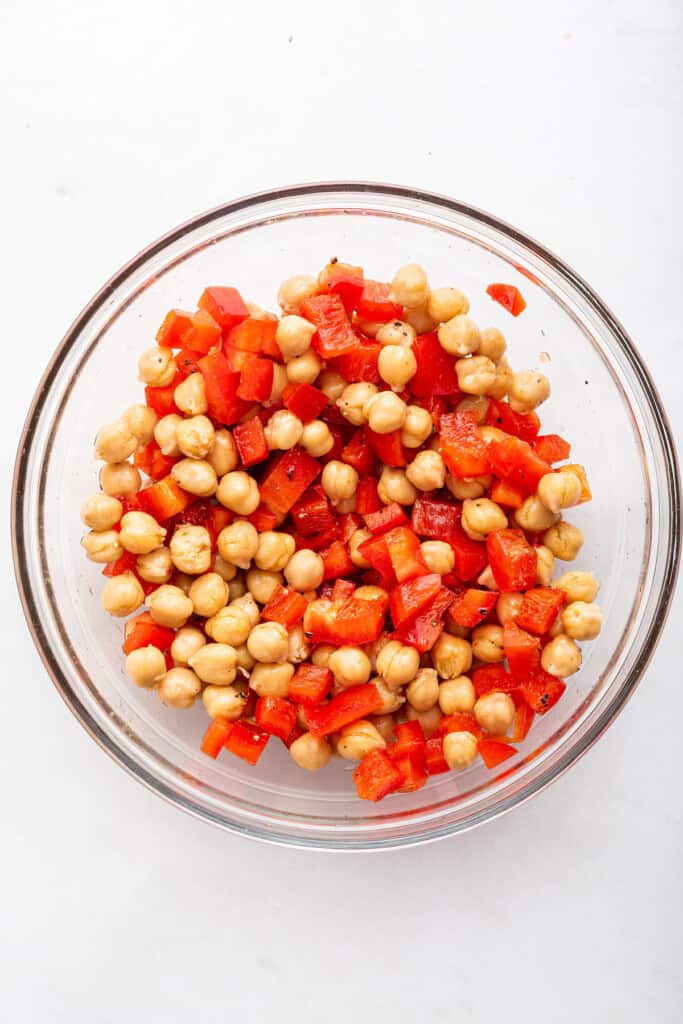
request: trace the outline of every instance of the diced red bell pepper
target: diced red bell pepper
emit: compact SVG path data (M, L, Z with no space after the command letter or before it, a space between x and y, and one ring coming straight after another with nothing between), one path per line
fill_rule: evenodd
M246 518L253 524L259 533L274 530L281 520L281 518L265 506L263 504L259 504L255 511Z
M543 715L559 701L566 689L566 685L562 680L555 677L546 672L539 666L520 684L519 689L525 701L536 713Z
M339 295L348 315L356 308L364 287L364 274L362 268L337 262L328 264L318 276L318 283L321 290Z
M231 425L239 421L250 408L250 403L239 397L237 392L240 382L240 374L231 371L227 358L223 352L216 350L199 360L199 365L204 381L208 415L217 422L226 425Z
M498 504L517 509L521 507L527 495L525 492L516 487L509 481L503 481L496 479L491 486L490 495L491 500Z
M291 700L306 705L316 705L321 703L331 691L333 680L332 672L328 668L316 666L308 663L303 663L298 666L289 685L288 695Z
M342 541L334 541L328 548L324 549L320 552L320 556L323 560L324 569L323 580L329 580L348 575L356 570L356 568L351 560L347 547Z
M456 597L449 609L449 616L456 625L469 628L474 628L482 622L495 606L499 595L495 592L475 589L467 589Z
M308 489L294 505L291 510L291 516L295 531L306 538L320 538L322 547L327 546L341 536L337 517L331 507L328 499L321 487L317 485Z
M334 604L341 606L347 602L353 595L356 589L356 585L350 580L337 578L332 586L331 597Z
M233 429L233 436L242 465L246 468L263 461L269 456L269 450L261 420L256 416L243 423L236 424Z
M543 636L549 632L566 600L566 596L563 590L546 587L538 587L528 590L524 595L520 609L516 617L517 625L523 629L538 636Z
M366 425L364 429L368 444L377 457L384 465L392 467L402 467L407 465L409 460L401 440L401 434L399 430L384 434L377 433Z
M534 441L540 429L540 419L534 411L524 414L515 412L506 401L489 399L486 417L486 423L528 442Z
M301 304L301 315L317 328L312 340L312 347L325 360L337 357L354 349L358 344L358 339L352 327L340 296L332 293L323 293L304 300Z
M286 514L322 471L322 464L297 447L276 456L264 475L260 485L261 502L275 512Z
M450 770L443 754L443 741L440 735L431 736L426 742L425 749L425 757L426 769L429 776L444 773Z
M347 382L367 382L375 384L379 384L381 380L378 367L378 360L382 345L369 339L357 338L356 347L331 361L331 365Z
M488 454L489 447L481 435L476 420L476 415L469 411L449 413L441 417L439 443L442 456L448 468L453 475L459 478L477 477L491 472Z
M194 501L174 518L174 525L190 524L205 527L215 540L222 529L233 521L234 516L231 511L213 503L210 499L202 499Z
M367 528L374 534L381 534L398 527L409 527L409 521L402 507L397 502L392 502L391 504L384 506L378 510L365 515L364 518Z
M284 698L275 696L260 696L256 702L255 715L257 725L269 733L278 737L284 741L288 739L296 722L297 711L296 706Z
M503 644L505 656L511 673L518 680L527 676L540 663L540 640L519 627L516 623L510 621L504 624L503 633Z
M289 631L302 619L308 605L306 598L295 590L278 585L273 592L261 613L262 620L273 621L281 624Z
M136 452L133 459L133 464L153 480L158 480L170 473L173 466L177 460L164 455L156 442L152 440L142 449Z
M447 539L454 553L454 570L457 576L461 581L466 582L481 573L486 566L489 560L486 543L471 540L458 523L452 534Z
M421 613L411 622L407 625L403 626L393 634L395 639L399 639L402 643L412 645L421 653L431 650L443 631L443 618L455 596L449 589L443 586Z
M223 748L233 728L233 723L221 717L217 717L211 721L205 732L200 748L203 753L212 758L215 759Z
M368 441L366 433L363 429L358 429L353 435L342 451L341 460L355 468L361 478L375 475L378 467L377 457Z
M192 374L199 371L199 360L204 354L187 348L183 348L175 355L176 373L173 383L176 386Z
M399 755L394 749L391 754L392 759L401 776L401 782L396 792L404 793L419 790L426 783L428 776L424 747L421 751L410 754Z
M234 287L215 286L206 288L200 297L198 304L199 308L207 311L220 326L224 333L248 317L249 312L239 292Z
M403 314L403 307L390 299L391 286L389 284L365 279L363 290L357 305L357 314L360 319L372 322L387 322L393 319L400 319Z
M523 312L526 307L526 302L516 286L507 284L498 283L489 285L486 290L488 295L502 306L515 317L519 316Z
M449 411L449 405L447 401L444 397L436 396L430 396L423 398L415 398L413 403L429 412L435 428L439 429L442 417Z
M380 749L375 749L367 754L353 773L353 777L359 798L376 802L382 799L390 793L398 789L402 782L402 774L385 751Z
M333 447L320 459L325 463L335 460L339 461L342 457L342 453L344 445L344 438L341 427L331 421L327 424L333 439ZM324 419L326 411L321 414L321 419ZM328 406L328 410L333 407Z
M251 722L242 720L238 720L233 723L233 727L225 741L225 749L253 765L257 763L269 739L269 733Z
M528 442L523 441L515 437L510 437L489 446L489 461L492 472L501 479L512 484L526 496L535 493L539 482L542 477L552 471L552 467L542 460Z
M272 391L274 371L274 365L272 360L246 352L240 372L240 381L237 391L237 396L248 402L267 402Z
M397 582L388 548L384 536L380 534L369 538L359 546L358 551L379 575L382 586L386 589L394 587Z
M455 368L455 358L447 353L440 344L436 332L417 336L412 346L412 350L417 362L417 370L408 385L412 394L419 397L423 397L459 394L458 380Z
M112 578L120 575L126 572L136 572L137 556L130 552L124 550L123 554L115 560L104 565L101 574L108 578Z
M444 500L429 498L419 495L412 508L411 521L411 528L421 537L438 539L448 541L460 523L460 510L454 503Z
M195 500L195 496L181 489L171 475L163 478L152 485L138 492L137 497L141 510L146 512L153 516L158 522L162 522L182 512L189 504Z
M421 726L418 721L414 720L396 724L393 730L396 740L392 747L392 757L398 757L424 751L426 740Z
M310 605L305 617L305 625L306 637L315 644L328 643L338 646L371 643L378 639L384 625L387 604L385 600L376 598L370 600L352 597L342 605L338 607L331 603L328 607L322 608Z
M520 743L525 739L530 730L534 720L535 714L532 708L527 703L523 702L516 707L510 738L512 743Z
M156 387L146 386L144 390L145 395L145 399L147 406L153 409L159 418L173 413L178 414L181 412L175 404L174 395L176 385L173 383L164 387Z
M368 683L347 688L338 694L327 704L307 708L306 718L309 729L314 735L323 736L337 731L350 724L371 714L381 706L382 700L375 686Z
M421 551L419 538L410 528L398 526L383 534L395 576L399 584L419 576L425 576L430 573Z
M165 653L169 650L175 637L175 630L161 626L154 621L149 612L144 612L126 623L124 642L122 646L123 652L127 655L133 651L143 647L153 646ZM132 556L134 562L136 556Z
M539 436L533 441L532 446L539 457L546 463L551 464L568 459L571 451L571 445L559 435L555 434L544 435Z
M338 521L341 534L341 540L347 545L351 537L355 532L363 527L363 520L358 514L354 512L340 514Z
M488 692L497 691L508 693L517 688L519 682L500 664L480 666L472 671L471 678L477 698Z
M391 592L389 601L392 620L396 629L400 629L415 620L427 607L442 588L440 574L427 574L402 583L395 587Z
M231 524L234 518L234 513L220 505L214 504L210 504L207 519L207 528L214 538L217 538L219 533L227 526Z
M359 514L365 516L378 511L382 508L382 503L378 495L377 482L373 477L368 477L359 480L356 491L356 509Z
M192 317L188 326L181 339L184 347L199 353L206 354L213 348L217 346L221 340L222 334L221 326L206 309L199 309Z
M276 341L276 334L278 323L277 319L263 319L249 318L244 320L229 331L226 339L227 345L242 353L247 352L278 360L282 360L282 354Z
M516 748L500 740L484 738L478 742L478 750L487 768L491 769L513 756L517 752Z
M515 592L524 591L534 586L536 580L537 562L537 552L528 542L521 531L509 529L501 529L488 534L486 544L488 559L495 581L501 592Z
M192 313L176 309L172 309L166 315L156 334L156 341L159 346L174 349L182 346L181 338L190 325L192 317Z
M453 732L469 732L478 739L484 735L483 731L474 715L466 712L458 712L444 716L438 724L437 734L441 737Z
M317 418L328 403L328 399L326 395L309 383L291 383L283 390L282 399L285 406L305 424Z

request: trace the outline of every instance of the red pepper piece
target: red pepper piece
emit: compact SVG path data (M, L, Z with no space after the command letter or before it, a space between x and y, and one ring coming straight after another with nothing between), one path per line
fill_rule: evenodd
M527 703L520 703L516 709L510 738L513 743L520 743L525 739L530 730L534 720L535 714L532 708Z
M495 480L492 485L490 493L490 498L497 503L509 507L516 509L521 507L526 497L526 493L518 488L508 481Z
M484 665L472 671L471 678L477 698L488 692L497 691L509 693L519 685L517 680L501 665Z
M544 671L540 666L532 671L528 678L521 683L519 689L526 703L538 714L544 714L558 702L566 690L566 683Z
M206 288L200 297L198 304L199 308L207 311L226 333L231 328L249 317L249 312L240 294L235 288L229 287L216 286Z
M418 576L425 576L430 573L422 555L419 538L409 527L396 527L383 534L396 579L400 583Z
M397 502L392 502L391 504L384 506L378 510L365 515L364 517L367 528L374 534L381 534L398 527L409 527L409 521L402 507Z
M184 347L199 353L205 354L218 345L222 337L221 325L214 319L208 311L200 308L192 317L190 323L181 340Z
M425 751L425 757L426 769L429 776L444 773L450 770L448 765L443 755L443 741L440 735L430 737L426 742Z
M378 362L381 345L369 339L358 338L355 348L331 361L331 367L335 370L348 382L366 382L379 384L381 380L378 367Z
M523 441L515 437L509 437L502 441L489 446L489 461L492 472L501 479L512 484L526 496L535 493L540 479L548 473L552 472L552 467L542 460L528 442Z
M309 383L291 383L283 391L282 398L285 406L305 424L317 418L328 403L327 396Z
M163 478L152 485L138 492L137 497L141 510L148 513L161 522L178 514L195 500L195 496L181 489L171 475Z
M371 477L359 480L356 491L356 509L359 514L365 516L378 511L382 508L382 504L378 494L377 481Z
M246 468L263 461L269 456L269 451L262 422L257 416L243 423L236 424L233 430L233 436L242 465Z
M110 578L123 574L125 572L136 572L137 556L130 552L124 550L123 554L117 559L103 566L102 573L105 577Z
M456 625L469 628L474 628L482 622L495 606L499 595L495 592L473 589L468 589L456 597L449 610L449 616Z
M414 403L429 412L435 427L439 429L441 420L444 414L449 411L449 406L444 398L439 396L431 396L423 398L415 398Z
M356 568L350 558L346 545L341 541L334 541L328 548L321 550L320 555L323 560L324 569L323 580L329 580L348 575L355 571Z
M328 643L339 646L349 644L361 644L374 642L381 634L385 618L387 601L377 598L369 600L352 597L339 607L330 602L329 606L322 608L310 605L305 618L306 637L315 644Z
M301 302L301 315L316 326L316 333L312 339L312 346L322 359L331 359L354 349L358 344L358 339L352 327L340 296L332 293L325 293L311 297Z
M164 387L154 387L146 386L144 390L146 404L155 411L158 417L161 418L172 413L180 414L180 411L174 402L174 394L176 385L173 383Z
M356 586L352 581L344 579L338 578L332 586L331 593L331 599L333 603L340 607L348 601L352 597L356 590Z
M412 645L421 653L431 650L443 631L443 618L455 596L451 591L443 587L420 614L416 617L412 623L402 627L394 633L394 639L400 639L402 643Z
M159 346L174 349L182 346L181 338L190 325L193 313L176 309L172 309L166 315L156 334L156 341Z
M426 765L426 758L424 749L416 753L399 755L394 749L391 754L392 759L401 776L401 782L396 792L413 792L421 788L426 783L428 776Z
M447 539L454 552L454 569L457 576L460 580L466 582L483 571L489 560L486 543L471 540L465 533L459 523L451 535Z
M353 435L342 451L341 460L355 468L361 478L376 475L378 464L377 457L369 444L364 429L358 429Z
M144 612L126 623L124 636L123 651L126 655L137 649L148 646L155 646L164 653L168 651L175 637L175 630L161 626L154 621L149 612ZM134 562L137 556L132 556Z
M439 723L437 734L442 737L452 732L469 732L478 739L484 735L483 731L474 715L464 712L458 712L444 716Z
M344 443L344 438L340 426L332 422L328 422L328 427L333 438L333 445L329 452L322 456L322 461L325 463L335 460L341 460ZM321 416L322 420L325 416L325 412Z
M291 515L295 529L304 536L328 533L337 526L337 518L321 485L315 485L307 490L297 502L292 506Z
M534 586L536 580L537 560L536 550L528 543L521 531L509 529L503 529L492 532L487 536L486 547L489 562L495 581L501 592L513 592L524 591Z
M363 520L356 512L340 514L339 519L339 526L341 533L341 540L347 545L352 535L359 529L363 528Z
M187 348L183 348L175 355L176 370L176 374L173 382L174 386L181 382L193 373L199 372L199 360L202 356L202 353Z
M221 717L217 717L211 721L205 732L200 748L203 753L212 758L215 759L223 748L233 728L233 723Z
M314 735L321 736L336 732L355 721L364 718L378 709L382 702L376 687L372 684L364 684L347 688L337 695L326 705L312 706L306 712L306 718L309 729Z
M269 733L251 722L239 720L233 723L233 727L225 742L225 749L253 765L257 763L269 739Z
M425 610L442 587L440 574L428 574L402 583L395 587L391 592L389 601L392 620L396 629L403 627L414 621L421 612Z
M538 434L540 427L540 419L534 411L525 414L514 412L506 401L490 399L486 416L486 423L528 442L532 442Z
M505 656L512 676L517 679L521 679L525 677L540 664L540 641L538 637L531 635L513 622L506 622L503 629L503 644Z
M321 464L299 448L295 447L275 457L263 478L260 487L261 502L276 513L287 513L320 473L322 468Z
M229 510L221 506L212 503L209 508L207 519L207 528L214 538L217 538L219 533L227 526L231 524L234 518L234 514Z
M152 440L142 449L136 452L133 459L133 464L153 480L158 480L170 473L173 466L177 460L164 455L156 442Z
M384 750L376 749L367 754L353 773L353 777L359 798L376 802L382 799L390 793L398 789L402 781L401 773Z
M256 701L255 716L257 725L269 733L276 736L284 741L288 739L296 722L297 708L285 698L274 696L262 696Z
M450 472L458 478L474 477L490 473L488 453L489 446L480 435L475 414L468 411L449 413L441 417L439 442L441 454Z
M411 527L415 533L422 537L444 540L449 540L456 530L460 522L460 509L453 502L425 497L420 495L416 500L412 508L411 521Z
M248 353L246 352L240 372L240 382L237 389L237 397L249 402L264 402L268 400L272 391L274 370L274 365L272 360Z
M339 295L339 296L349 316L356 307L363 291L364 283L364 274L362 268L340 263L328 264L318 276L318 283L321 290Z
M408 384L411 392L415 396L426 398L431 396L458 395L459 391L457 376L455 369L455 358L447 353L440 344L436 333L429 333L418 336L413 343L412 350L417 362L417 371Z
M396 740L392 748L392 758L423 752L426 740L421 726L418 721L414 720L396 724L393 730Z
M227 345L239 352L246 352L264 356L272 359L281 360L282 354L275 339L278 323L277 319L265 319L247 318L229 331L226 340Z
M502 306L515 317L519 316L523 312L526 307L526 303L521 293L516 286L506 284L499 283L489 285L486 290L488 295Z
M200 359L198 365L204 379L208 415L217 422L226 425L231 425L239 421L250 408L250 403L239 397L237 392L240 382L240 374L231 371L227 358L223 352L216 350Z
M539 587L528 590L524 595L521 607L516 619L517 625L528 632L541 636L547 634L556 620L562 606L566 600L566 595L562 590L545 587Z
M403 307L390 299L391 286L389 284L365 279L364 287L357 306L357 314L360 319L372 322L387 322L393 319L400 319L403 314Z
M532 446L540 459L549 464L566 460L570 457L571 445L559 435L555 434L539 436L532 442Z
M479 741L478 746L478 750L487 768L491 769L513 756L517 752L516 748L505 742L499 740L486 738Z
M259 533L274 530L281 520L275 513L262 504L259 504L255 511L246 518L253 524Z
M296 591L278 585L275 589L262 611L261 616L263 620L278 622L289 631L302 619L308 605L306 598Z
M382 585L385 589L394 587L397 581L384 535L370 537L359 546L359 552L379 575Z
M289 685L288 695L291 700L306 705L318 705L325 699L332 689L333 677L331 672L328 668L320 667L308 663L304 663L298 666Z
M407 465L409 460L401 440L401 434L399 430L384 434L375 433L369 426L365 426L364 431L368 444L377 457L384 465L392 467L402 467Z

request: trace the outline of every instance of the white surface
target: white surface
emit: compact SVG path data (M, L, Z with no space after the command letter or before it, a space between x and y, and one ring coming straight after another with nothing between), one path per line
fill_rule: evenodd
M72 318L101 283L128 257L168 227L225 199L277 184L334 178L389 180L445 192L494 212L547 243L589 280L624 321L655 375L679 439L683 434L680 325L682 206L680 191L683 20L676 0L554 3L276 4L46 1L2 6L0 83L5 147L0 169L2 222L2 485L6 493L19 429L43 365ZM19 608L6 547L2 550L2 743L0 747L0 1018L15 1022L177 1022L187 1019L373 1021L608 1021L680 1021L683 821L681 755L680 597L647 678L617 723L586 758L542 796L486 828L433 846L382 855L344 857L280 850L224 835L165 806L101 754L60 702L30 643Z

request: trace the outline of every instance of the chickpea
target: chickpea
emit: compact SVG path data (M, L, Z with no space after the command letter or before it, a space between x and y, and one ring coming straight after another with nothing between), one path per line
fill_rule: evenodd
M576 672L580 668L582 660L581 650L573 639L564 633L560 633L547 643L543 648L541 654L541 666L549 674L560 678L564 678Z
M275 339L285 361L303 354L310 346L312 338L316 331L315 326L301 316L294 314L287 314L280 319L276 331Z
M427 312L434 320L443 323L461 315L469 313L469 302L467 298L459 289L452 287L443 287L431 291L427 303Z
M221 530L217 539L217 545L220 556L227 562L244 569L248 568L257 551L259 544L259 534L253 524L243 520L238 520Z
M485 663L490 664L502 662L505 658L503 646L503 629L500 625L488 624L477 626L472 632L471 643L473 657Z
M486 328L481 331L481 339L479 349L479 353L491 359L494 363L498 363L506 351L507 346L505 338L501 331L494 327Z
M540 545L536 548L537 560L537 567L536 582L542 586L547 587L551 585L554 571L554 554L544 545Z
M288 633L284 626L275 622L264 622L252 627L247 642L248 651L255 660L262 663L279 663L287 660L288 650Z
M423 268L417 264L412 263L402 266L393 277L391 284L391 295L393 301L409 309L421 306L427 302L429 293L427 276Z
M326 668L329 666L329 659L336 649L334 646L327 644L319 644L314 649L311 656L312 663L316 666Z
M257 625L260 620L260 610L254 597L250 591L236 597L231 597L231 608L238 608L245 612L249 619L251 627ZM269 574L272 575L279 576L279 574ZM282 581L280 576L278 582ZM264 576L268 574L260 573Z
M303 626L299 623L288 631L288 651L287 660L294 664L298 664L307 660L310 652L310 645L304 636Z
M429 314L427 308L427 301L419 306L411 309L406 308L404 311L404 321L414 328L417 334L423 334L431 332L437 327L437 322Z
M486 356L475 356L465 359L457 359L456 364L456 373L460 390L466 393L477 395L487 394L494 383L496 374L495 364Z
M273 366L273 381L271 391L268 402L273 403L279 401L285 388L289 382L286 368L281 364L276 362Z
M140 555L136 561L136 572L144 581L160 585L169 581L173 568L169 547L160 546L147 553Z
M192 417L206 413L208 408L206 397L204 378L200 371L191 374L174 389L174 401L177 407L188 416Z
M176 629L182 627L193 612L193 603L180 587L165 583L147 597L147 605L154 621L163 626Z
M180 709L188 709L193 706L196 696L200 693L202 688L200 680L194 672L185 667L174 667L165 674L157 688L157 693L162 702L168 706Z
M377 394L368 401L363 408L364 413L371 429L377 433L384 434L399 430L403 427L407 416L407 404L392 391L384 391Z
M550 383L547 377L537 371L523 370L512 375L509 391L509 403L514 412L526 413L535 409L550 396Z
M540 480L538 486L538 498L551 512L558 513L563 509L577 505L581 499L581 482L575 474L566 470L558 470L558 471L545 474Z
M102 466L99 476L100 485L105 495L127 497L137 493L141 486L141 477L138 469L126 461L117 463L108 463Z
M157 421L157 415L153 409L141 403L137 403L126 409L121 418L125 426L136 439L139 447L143 447L150 443L154 436L154 432Z
M573 640L590 640L596 638L600 632L602 623L602 614L600 608L595 604L582 601L573 601L565 607L561 615L562 625L565 633Z
M228 473L221 478L217 489L216 496L219 502L232 511L244 516L249 515L257 509L260 499L259 490L255 480L244 471L237 470Z
M441 541L426 541L421 543L420 547L423 558L430 572L444 575L450 573L453 569L455 560L453 550L451 546L445 542Z
M303 432L303 422L286 408L275 412L270 418L264 428L266 440L269 450L288 450L298 444Z
M247 694L240 688L232 684L218 686L209 684L205 687L202 693L202 701L207 712L211 718L221 717L229 721L234 721L239 719L247 703Z
M449 355L463 357L478 351L481 341L480 333L476 324L467 315L459 314L450 319L438 328L438 339L441 346ZM485 393L485 391L472 393Z
M203 682L219 686L228 685L234 681L236 674L236 656L234 648L230 645L212 642L202 645L188 660L188 664Z
M488 425L485 425L480 427L479 433L482 440L488 444L501 442L509 437L510 435L504 431L496 427Z
M559 520L559 516L546 507L537 495L531 495L525 499L520 507L514 512L513 517L516 524L528 532L534 533L547 530Z
M219 574L228 583L234 581L237 575L237 567L223 559L220 554L216 554L214 558L213 570Z
M138 379L148 385L156 387L165 387L171 384L175 376L176 366L172 350L156 346L143 352L138 361Z
M125 572L108 580L102 592L102 603L105 610L110 614L117 617L126 617L135 611L144 603L145 595L139 582L132 572Z
M309 549L301 549L292 555L284 571L285 577L291 587L302 592L316 589L322 582L324 571L324 564L321 556Z
M304 770L315 771L322 769L328 764L332 756L332 747L324 738L315 736L309 732L305 732L292 743L289 748L290 755L297 765Z
M125 670L134 683L141 687L150 688L157 684L167 671L165 655L157 648L150 645L135 650L128 654L125 661Z
M359 568L367 569L370 568L370 564L359 551L360 546L366 541L372 537L372 533L366 529L357 529L351 536L348 543L349 556L353 564Z
M407 720L411 721L415 720L419 723L426 738L430 738L437 730L443 716L437 703L426 711L420 711L408 703L405 714Z
M137 554L146 554L158 548L164 541L166 534L165 528L161 527L155 518L147 513L139 511L132 511L127 513L122 517L119 536L121 544L125 550Z
M233 605L221 608L207 620L204 626L206 632L214 641L236 647L246 643L248 637L252 627L250 619L244 610Z
M496 400L502 400L509 392L512 382L513 373L509 364L505 358L501 357L496 366L496 373L494 382L489 389L489 397Z
M445 484L446 470L444 462L438 451L426 450L418 453L414 459L407 467L406 474L408 481L420 491L429 491L442 488Z
M484 395L469 395L459 401L456 407L457 411L462 412L470 412L475 414L477 424L481 426L485 423L489 405L489 399Z
M172 577L172 585L180 589L187 596L189 596L189 591L193 581L193 576L187 573L179 572L175 572Z
M211 563L212 549L211 538L207 528L190 524L183 524L176 527L170 542L170 550L173 563L179 571L193 575L199 575L208 571Z
M419 669L420 661L419 654L416 649L399 641L389 641L382 648L378 654L376 660L377 671L390 690L397 690L414 680Z
M216 615L226 605L228 598L228 589L227 585L220 575L214 572L210 572L197 577L191 584L188 595L193 604L195 614L205 618L209 618Z
M327 425L324 421L318 420L313 420L306 424L303 428L301 439L301 444L308 454L315 458L319 458L328 453L334 447L334 438Z
M235 649L237 667L241 671L242 675L248 677L257 663L248 650L246 643L243 644L238 645Z
M371 676L371 663L369 658L360 647L348 646L341 646L330 655L328 666L332 672L338 685L342 687L347 687L366 683Z
M318 290L318 283L316 278L308 274L297 274L283 282L278 292L278 302L285 314L296 313L301 303L306 299L316 294Z
M450 679L468 672L472 663L472 649L470 643L463 639L444 633L438 639L431 652L432 663L439 676L446 679Z
M396 502L402 505L410 505L414 503L417 497L417 490L409 480L403 469L384 466L378 481L378 495L383 504L387 505Z
M182 417L177 414L173 413L165 416L158 420L154 430L154 438L162 453L169 458L176 458L181 454L177 439L177 431L179 426L183 421Z
M244 576L240 573L228 581L229 585L229 599L232 603L244 596L252 597L247 592L246 582ZM218 572L217 565L221 556L217 556L214 560L214 569Z
M115 561L123 555L123 549L118 531L113 530L92 531L84 535L81 540L81 544L85 551L89 560L99 564L104 564Z
M321 373L316 382L317 387L328 399L329 403L336 403L343 393L348 384L337 371L326 369Z
M208 497L214 494L218 485L217 476L211 464L207 460L191 458L184 458L173 465L171 472L173 478L183 490L200 497Z
M375 728L384 741L388 743L392 741L394 734L394 727L396 723L394 716L390 714L384 715L374 715L369 717L368 720Z
M417 335L414 327L404 321L398 320L394 320L381 325L376 334L376 339L382 346L397 346L410 348L414 342Z
M464 674L450 679L444 680L439 686L438 704L442 713L448 715L460 712L471 712L476 702L476 693L470 678Z
M463 529L470 539L477 541L483 541L489 533L506 528L508 524L507 518L502 508L496 503L486 498L476 498L463 501L461 525Z
M560 521L545 532L543 536L544 545L549 548L555 557L564 561L572 561L578 554L583 544L584 538L581 530L565 521Z
M417 405L407 405L405 422L401 430L401 440L405 447L417 448L430 437L433 427L433 422L429 412Z
M81 507L81 520L89 529L97 532L108 531L119 522L122 514L122 506L120 501L114 497L104 494L98 493L87 498Z
M376 714L381 715L390 714L398 710L405 702L406 698L400 694L400 691L391 689L380 676L375 676L370 681L377 689L381 702L380 706L376 710Z
M256 566L260 569L272 572L279 572L283 570L293 556L295 549L295 540L290 534L274 531L265 531L257 536L257 548L254 557Z
M294 673L294 666L288 662L282 663L260 663L255 665L251 673L249 684L251 689L259 696L273 696L286 697L289 691L289 685Z
M462 770L470 765L476 758L478 751L478 743L476 737L467 730L448 733L443 737L443 751L444 757L450 769L455 771Z
M321 482L323 489L332 502L336 504L354 495L358 482L358 473L354 468L338 460L332 460L325 465L322 473Z
M320 373L322 366L321 361L313 349L309 348L306 352L289 360L286 365L286 377L289 382L298 383L307 383L312 384L316 379Z
M238 464L238 459L236 445L233 437L228 429L220 429L215 432L213 444L208 455L208 460L215 470L217 477L222 478L234 470Z
M249 592L253 597L257 601L261 604L267 604L275 589L285 581L281 572L267 571L253 568L248 571L246 578L246 582Z
M552 583L553 587L564 591L568 602L583 602L590 603L594 601L599 589L599 583L591 572L577 571L571 571L564 574Z
M124 461L135 452L138 446L137 438L132 433L122 419L114 423L101 428L96 437L95 444L95 457L109 463L115 463Z
M411 349L401 345L385 345L379 353L378 370L381 378L392 388L397 391L402 390L410 379L414 376L417 370L417 360Z
M490 590L497 590L499 589L494 577L490 565L487 565L477 579L478 584Z
M189 458L200 460L205 459L209 454L213 446L215 438L215 431L211 420L203 415L197 415L181 421L176 425L176 440L180 452ZM212 467L215 477L215 469Z
M455 477L451 474L447 474L445 483L447 488L456 499L461 500L478 498L484 494L490 482L490 476L462 479Z
M496 613L500 623L504 625L509 622L513 622L521 609L523 598L523 594L515 592L501 594L496 603Z
M198 628L185 626L177 630L170 649L171 656L177 665L186 665L191 657L207 642L204 633Z
M343 758L349 760L360 760L367 754L373 750L386 748L386 742L376 727L371 721L361 719L343 728L339 735L336 746L337 753Z
M474 708L474 714L479 724L489 732L498 735L503 735L508 732L514 720L515 710L514 702L509 694L498 691L492 691L481 696L476 702Z
M365 407L368 402L378 394L377 386L367 382L359 382L347 385L338 399L336 400L336 404L344 418L353 425L359 426L363 425L366 419Z
M436 670L429 668L422 668L417 673L413 681L409 683L406 689L406 696L412 707L419 711L427 711L437 703L439 694L439 684Z

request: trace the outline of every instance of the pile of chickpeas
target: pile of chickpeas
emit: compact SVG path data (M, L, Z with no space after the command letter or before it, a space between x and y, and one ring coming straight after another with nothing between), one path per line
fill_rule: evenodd
M354 761L391 742L397 720L418 720L427 738L436 732L443 715L471 711L482 729L503 737L512 726L516 706L509 694L493 691L477 698L470 674L474 667L504 662L503 626L520 612L522 593L501 593L495 606L496 620L469 630L445 620L444 632L426 655L386 634L367 646L312 646L307 637L307 615L292 630L260 619L263 607L280 583L303 593L310 607L326 607L318 593L323 581L323 558L312 549L295 550L295 539L284 529L260 532L246 519L260 504L259 486L252 475L241 468L232 432L209 419L203 375L194 371L175 387L176 413L159 418L150 407L136 403L98 433L95 445L101 491L84 501L81 518L88 530L81 543L93 563L113 563L127 551L135 556L135 570L108 579L101 594L104 608L112 615L126 618L146 606L154 622L175 631L169 669L165 654L152 645L129 653L124 666L133 683L154 691L162 702L174 708L190 708L200 696L209 717L236 720L243 714L250 695L286 697L296 666L306 661L331 669L336 693L352 685L374 682L382 702L378 712L324 739L307 731L305 707L299 707L297 722L304 733L290 745L291 756L303 769L318 770L335 754ZM264 426L268 448L274 452L299 446L314 458L325 459L335 441L324 418L306 424L277 403L288 382L315 384L350 424L384 434L398 430L404 447L416 454L405 468L382 467L378 480L379 500L409 509L419 495L445 488L462 506L462 527L470 539L483 542L490 532L512 526L539 535L537 584L563 589L567 601L542 649L541 666L554 677L570 677L582 665L579 643L599 635L602 614L594 602L600 585L590 572L573 570L555 577L556 561L573 562L583 545L582 530L563 519L563 512L581 501L582 481L572 468L547 474L516 512L487 498L491 477L460 479L450 474L440 453L438 433L428 410L403 398L418 365L412 349L417 334L436 330L441 347L453 358L462 397L454 408L474 412L482 438L493 443L509 435L485 422L489 398L507 399L514 412L529 413L550 396L549 380L535 369L513 373L506 358L506 340L498 328L481 329L469 316L469 300L454 286L430 290L424 269L413 264L402 267L391 281L391 298L404 308L403 318L385 323L356 322L359 329L382 345L377 366L383 385L345 381L335 369L325 366L311 344L316 327L299 314L302 301L320 291L317 277L301 274L286 280L277 294L281 312L275 337L283 358L276 364L269 403L277 407ZM183 490L199 499L211 498L237 517L214 540L206 527L184 523L171 530L143 511L125 511L121 500L136 494L144 484L131 458L152 440L173 463L172 477ZM318 481L338 513L354 511L358 472L341 460L326 461ZM144 352L138 362L139 380L155 388L171 385L177 370L173 350L157 346ZM442 751L451 769L463 769L477 757L477 738L467 731L446 734ZM430 573L452 573L455 555L446 541L425 539L420 548ZM348 540L349 556L360 574L370 567L359 549L371 532L361 527ZM469 586L498 589L489 566ZM251 317L277 319L250 303ZM356 595L379 593L379 587L363 586ZM141 580L153 587L146 596Z

